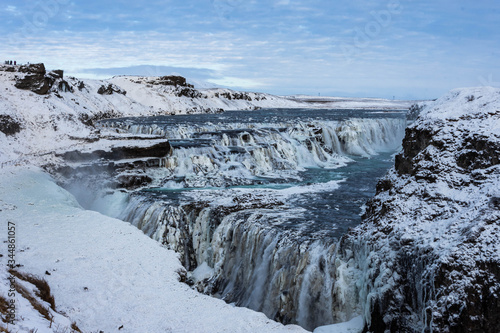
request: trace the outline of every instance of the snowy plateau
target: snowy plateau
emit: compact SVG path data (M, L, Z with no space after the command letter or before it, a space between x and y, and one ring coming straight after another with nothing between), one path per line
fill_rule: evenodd
M82 80L64 76L62 70L46 71L44 65L0 66L0 209L1 232L0 307L2 315L0 332L240 332L420 332L500 332L500 89L487 87L457 89L432 102L428 102L412 124L390 114L410 107L414 101L297 96L284 97L218 88L198 89L179 76L151 77L120 76L107 80ZM288 206L294 194L322 193L338 189L347 180L338 178L321 184L302 183L284 188L282 183L263 184L265 179L298 179L305 166L329 170L352 164L353 156L368 159L400 146L390 169L376 184L375 195L366 203L360 224L344 231L336 242L325 243L320 232L286 229L291 216L305 214L303 210ZM384 118L293 122L285 132L274 122L262 127L248 120L245 131L232 123L223 127L213 122L200 124L136 122L129 117L171 117L150 119L183 119L184 114L222 115L225 110L244 110L255 119L260 109L342 109L384 112ZM188 204L177 198L175 189L200 189L182 193L193 201ZM141 190L160 189L153 193ZM206 142L217 142L216 148Z

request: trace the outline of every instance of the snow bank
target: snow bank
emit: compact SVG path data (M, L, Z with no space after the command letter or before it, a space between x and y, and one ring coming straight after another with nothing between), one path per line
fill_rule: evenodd
M350 320L349 321L331 325L320 326L313 331L313 333L358 333L362 332L364 325L362 316L357 316Z
M233 307L220 300L197 293L179 280L185 273L175 253L166 249L129 224L91 211L83 210L70 194L55 184L51 178L38 169L28 168L3 168L0 174L0 201L1 239L4 246L7 239L7 222L14 223L16 227L16 261L20 264L19 271L45 278L48 282L55 298L56 310L77 323L79 328L85 332L201 332L303 332L299 326L284 326L268 319L265 315L243 308ZM7 326L12 331L27 331L32 328L42 332L56 332L71 325L69 319L58 318L49 330L50 322L43 319L17 294L15 302L20 305L15 326ZM7 299L6 290L9 284L5 264L0 271L1 296ZM6 255L1 260L6 263Z

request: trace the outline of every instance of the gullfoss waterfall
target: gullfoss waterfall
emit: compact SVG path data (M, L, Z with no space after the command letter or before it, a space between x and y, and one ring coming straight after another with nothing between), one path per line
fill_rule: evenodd
M113 119L100 122L102 131L114 131L117 135L152 136L168 139L168 148L157 167L144 169L151 181L148 186L120 195L122 206L111 214L133 224L154 239L177 251L188 273L186 281L200 291L264 313L270 318L286 323L297 323L308 330L323 325L349 320L360 313L358 277L336 258L338 241L348 229L360 223L364 202L375 193L375 182L391 167L394 154L400 146L406 125L405 112L395 112L347 110L265 109L249 112L230 111L221 114ZM117 198L116 193L95 200L92 208L97 210Z

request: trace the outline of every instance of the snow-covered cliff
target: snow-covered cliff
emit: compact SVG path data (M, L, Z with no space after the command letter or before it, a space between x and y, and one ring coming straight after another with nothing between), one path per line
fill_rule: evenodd
M376 196L369 202L362 224L342 239L340 249L344 258L342 263L353 279L352 297L358 297L365 316L366 329L371 332L497 332L500 327L500 104L500 89L483 87L453 90L426 108L414 124L407 128L402 151L396 158L395 167L378 183Z
M224 89L195 89L181 77L116 77L109 80L82 80L72 77L64 77L63 70L47 71L42 63L18 66L0 65L0 142L0 163L18 164L27 162L39 164L47 163L53 151L66 150L77 147L83 143L97 138L98 134L93 125L97 120L116 117L215 112L226 110L251 110L264 107L285 107L289 108L306 107L306 103L268 94L240 92Z

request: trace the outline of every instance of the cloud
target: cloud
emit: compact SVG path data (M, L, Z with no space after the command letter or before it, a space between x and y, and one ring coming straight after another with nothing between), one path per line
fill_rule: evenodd
M6 6L4 10L11 13L16 13L17 15L18 11L16 6L9 5L7 6Z
M456 85L479 85L478 77L500 77L498 61L500 32L496 28L500 19L500 5L476 6L460 1L446 7L441 3L424 0L420 2L401 2L402 12L391 16L390 23L379 22L373 12L386 11L391 1L379 2L338 0L333 2L291 0L253 1L233 0L189 1L152 1L145 5L121 0L119 6L106 0L90 0L83 3L68 2L42 26L32 30L7 14L6 7L0 11L0 18L4 23L0 29L0 46L19 61L45 62L49 68L64 68L69 73L100 76L137 73L143 76L149 68L162 75L175 72L224 85L284 94L301 93L344 93L352 95L390 96L410 91L418 97L434 97ZM29 19L34 15L33 10L16 4L15 9Z
M275 5L278 6L286 6L290 5L290 0L279 0L275 2Z
M228 87L233 88L237 88L252 89L257 88L261 89L265 87L265 84L256 80L234 77L223 77L219 79L208 79L207 82L210 82L220 86Z

